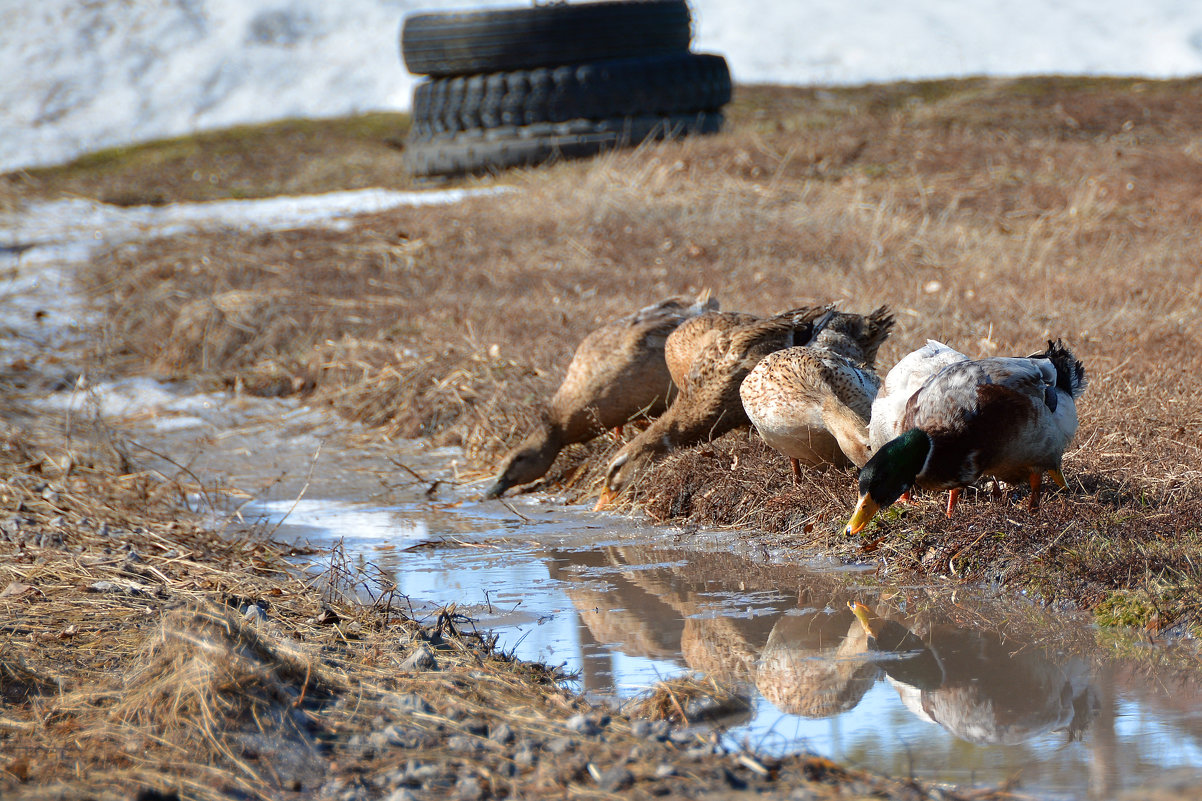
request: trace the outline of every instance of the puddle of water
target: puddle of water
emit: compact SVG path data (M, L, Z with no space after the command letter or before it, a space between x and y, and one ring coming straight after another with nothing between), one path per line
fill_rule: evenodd
M363 554L386 572L420 612L455 601L499 636L499 645L523 658L539 659L576 673L579 688L599 700L628 698L661 679L689 672L701 672L737 689L749 706L745 714L724 720L729 741L772 754L809 751L874 770L946 781L997 784L1018 776L1023 789L1056 798L1109 798L1121 789L1157 779L1165 770L1202 767L1202 710L1198 686L1140 673L1136 666L1104 660L1095 651L1073 656L1041 648L1039 643L982 617L982 627L920 616L891 616L871 641L845 603L855 599L884 610L874 592L853 590L828 572L753 563L729 552L701 553L657 547L671 533L642 531L620 520L596 530L598 518L585 510L546 506L526 500L518 509L529 523L486 504L469 503L441 512L416 501L370 511L376 521L363 534L362 509L327 504L319 525L308 514L283 522L281 535L293 529L316 544L341 539L348 551ZM1050 625L1083 627L1080 622L1052 619ZM279 508L252 507L275 520ZM1083 628L1076 640L1092 642L1092 632ZM443 538L445 544L414 548Z
M281 539L327 547L340 542L350 557L375 564L421 615L452 602L498 636L500 647L521 657L564 666L581 690L598 700L630 698L660 680L692 671L713 677L745 698L747 711L720 721L730 742L774 754L808 751L874 770L944 781L997 784L1019 777L1022 788L1055 798L1108 798L1175 768L1202 768L1202 713L1198 686L1103 658L1086 623L1048 617L1046 624L1061 629L1050 641L1083 644L1072 656L1043 647L1028 633L1013 632L962 602L963 618L955 621L888 611L909 608L895 599L883 605L876 591L850 587L846 574L746 559L727 548L710 552L664 547L681 533L642 527L636 522L529 495L487 504L450 482L426 493L435 478L445 478L453 450L434 454L392 448L392 454L425 479L422 483L360 451L346 464L332 447L329 467L305 470L311 485L337 489L329 495L311 491L300 501L280 489L242 509L243 516L265 520ZM886 614L870 638L847 606L854 599ZM343 474L348 463L359 484L329 484L322 473ZM706 544L707 534L690 534L690 544ZM711 545L722 545L721 535L707 535ZM316 428L303 441L321 436Z

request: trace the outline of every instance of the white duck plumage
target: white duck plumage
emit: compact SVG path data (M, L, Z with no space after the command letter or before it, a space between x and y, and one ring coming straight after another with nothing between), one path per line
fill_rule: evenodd
M868 427L868 446L870 452L875 452L884 444L903 433L902 421L908 401L926 380L950 364L968 360L966 355L943 343L928 339L924 346L906 355L887 373L873 402Z

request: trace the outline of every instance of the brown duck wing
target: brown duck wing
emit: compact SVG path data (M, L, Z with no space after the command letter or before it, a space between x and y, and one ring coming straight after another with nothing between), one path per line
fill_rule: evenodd
M864 315L837 311L815 340L817 344L843 356L870 367L874 364L877 352L888 336L895 322L892 314L886 306L881 306L870 314Z
M921 427L932 439L932 451L919 481L928 486L944 487L968 484L1006 461L1007 452L1039 418L1043 406L1048 376L1037 362L1027 359L993 358L954 363L927 380L909 401L903 421L903 428Z
M664 347L664 357L673 380L678 388L687 383L688 375L696 358L719 334L760 320L759 316L743 313L710 311L687 320L682 323L667 336Z

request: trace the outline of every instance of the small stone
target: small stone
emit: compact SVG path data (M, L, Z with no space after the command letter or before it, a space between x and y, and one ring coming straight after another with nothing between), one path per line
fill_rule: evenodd
M575 749L575 744L569 737L558 737L550 740L545 744L545 748L550 752L557 755L561 755Z
M650 736L661 741L667 739L671 733L671 726L669 722L665 720L659 720L651 723L651 732Z
M402 787L397 789L392 793L385 797L384 801L417 801L417 797L411 790Z
M627 769L620 766L615 766L601 772L597 780L598 787L602 790L608 792L616 792L625 789L634 783L634 775Z
M633 722L631 726L632 735L641 739L645 739L652 736L653 729L650 721L642 719Z
M429 744L430 738L423 732L414 728L393 724L371 735L372 743L378 747L420 748Z
M568 729L585 736L593 736L601 733L601 728L594 720L583 714L577 714L567 720L565 724Z
M268 618L265 610L257 604L251 604L247 606L242 615L242 619L246 622L252 625L266 623Z
M478 801L484 797L484 790L479 780L474 776L461 776L455 786L455 795L456 801Z
M475 751L479 749L479 744L476 739L466 735L454 735L448 739L447 746L450 750L457 751Z
M445 771L443 767L435 764L423 765L418 765L412 761L406 766L406 778L419 783L425 783L443 776Z
M434 671L438 669L438 665L433 653L428 646L422 644L400 665L401 670L412 672L430 671Z
M528 768L533 766L537 760L537 754L532 744L527 741L523 741L519 746L513 757L515 765L521 768Z
M381 786L385 788L397 788L404 784L406 774L404 768L398 767L381 774L378 778Z
M503 745L507 744L513 740L515 736L511 727L506 723L502 722L494 726L489 730L488 735L489 739Z
M464 728L471 734L483 737L487 735L488 729L486 721L480 718L467 719L463 724Z
M395 696L392 701L393 708L403 713L408 713L413 712L425 714L433 714L435 710L431 705L420 696L415 693L407 693L401 695Z
M669 763L665 762L659 764L656 769L654 774L656 778L664 779L675 775L676 771L675 767Z

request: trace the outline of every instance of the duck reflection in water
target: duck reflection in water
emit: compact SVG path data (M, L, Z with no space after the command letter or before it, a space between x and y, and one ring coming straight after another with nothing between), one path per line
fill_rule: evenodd
M1037 648L1021 647L990 632L963 629L950 625L935 625L924 639L897 621L878 617L862 602L847 602L867 638L867 646L908 709L922 719L936 723L960 739L977 744L1017 744L1049 731L1066 731L1072 740L1080 737L1098 710L1098 699L1087 663L1076 658L1057 663Z
M548 562L551 578L569 584L568 593L579 613L582 643L620 645L621 653L657 660L681 659L686 666L750 701L754 689L781 712L813 719L831 718L856 707L879 678L889 682L911 713L970 743L1012 745L1059 730L1078 740L1098 713L1099 699L1086 660L1052 655L1043 649L993 631L973 630L950 624L906 624L876 613L831 582L810 575L807 587L798 590L795 577L768 565L751 568L737 555L715 554L687 559L679 552L639 546L622 546L581 553L553 552ZM718 613L723 598L743 594L788 599L794 610L786 614L744 611L734 615ZM605 649L594 648L583 664L582 681L586 690L604 692L616 671ZM722 575L737 575L737 582L713 579Z
M830 717L855 707L880 675L880 669L869 654L868 635L850 612L840 609L810 610L800 615L785 615L777 620L761 653L756 672L756 684L762 696L783 712L817 719Z

